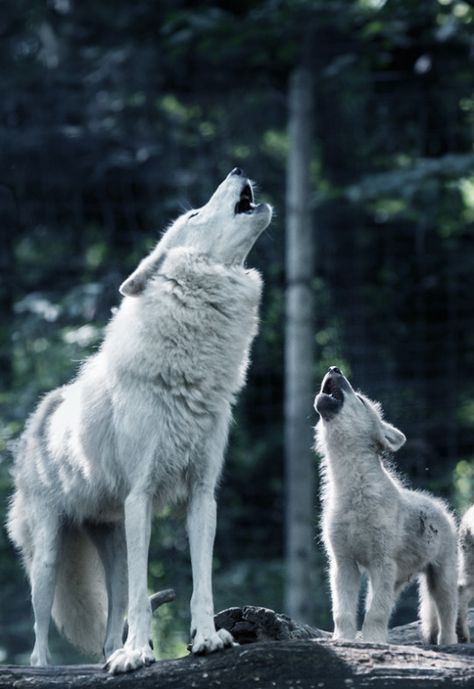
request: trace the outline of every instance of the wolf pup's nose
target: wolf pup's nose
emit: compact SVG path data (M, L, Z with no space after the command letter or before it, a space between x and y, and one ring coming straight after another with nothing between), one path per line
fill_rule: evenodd
M230 175L234 175L241 176L243 173L241 169L236 167L230 173Z
M330 373L334 373L342 375L342 374L339 368L337 367L333 366L328 368Z

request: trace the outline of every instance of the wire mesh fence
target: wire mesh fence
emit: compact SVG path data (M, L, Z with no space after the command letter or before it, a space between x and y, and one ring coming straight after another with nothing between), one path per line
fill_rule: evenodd
M0 205L1 413L4 429L2 496L9 490L7 441L17 434L40 394L74 376L78 363L98 346L105 323L119 300L118 286L184 206L203 204L222 177L236 164L244 168L275 208L275 220L248 260L262 271L265 281L260 333L254 347L247 387L238 404L220 491L220 518L216 549L216 606L251 603L282 609L284 562L283 378L286 118L285 80L274 75L254 86L204 87L201 80L172 91L156 71L157 55L147 63L145 45L138 61L129 50L113 52L91 72L79 58L70 71L34 70L3 79L0 107ZM473 255L474 187L471 156L472 116L468 80L420 82L400 66L399 72L380 69L356 78L350 70L317 82L312 178L316 256L313 286L316 299L316 356L312 372L315 392L328 365L339 365L364 392L383 403L387 418L404 430L409 442L396 460L418 487L434 489L460 510L473 500L474 403L472 389L474 375ZM178 623L164 613L163 628L177 634L177 641L162 652L172 655L186 640L187 600L191 585L182 520L173 517L157 523L151 555L150 586L178 588ZM1 645L10 660L24 657L29 639L25 584L20 584L12 552L2 532ZM317 539L319 507L314 497L316 568L317 625L330 625L323 555ZM308 409L307 424L316 424L315 411ZM439 168L429 167L428 159L440 161ZM383 176L392 165L392 178Z

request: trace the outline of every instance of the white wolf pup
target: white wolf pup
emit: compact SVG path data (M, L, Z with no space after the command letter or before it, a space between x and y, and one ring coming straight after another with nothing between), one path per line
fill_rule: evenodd
M474 596L474 505L472 505L463 516L460 524L458 536L459 560L459 573L458 584L459 606L457 628L458 640L463 643L470 643L470 636L467 613L469 604Z
M155 660L150 645L151 613L147 589L147 563L152 514L165 503L186 501L193 580L191 607L192 652L199 653L215 651L234 642L226 630L215 631L211 575L216 516L215 489L222 466L233 402L245 381L250 345L257 331L261 284L260 274L245 267L246 256L271 219L272 209L266 204L254 204L252 186L239 169L232 170L203 208L185 213L168 230L152 252L119 289L126 296L107 328L100 350L87 361L73 382L48 394L30 418L18 446L14 471L15 489L7 521L10 538L21 551L30 579L35 622L35 643L30 662L35 665L48 664L48 629L51 612L61 632L86 652L99 654L103 648L110 673L119 673L147 665ZM127 604L129 632L122 648L122 630Z
M384 453L397 451L406 441L404 434L383 419L380 405L355 392L349 382L336 367L331 367L322 382L321 390L315 400L315 407L321 418L316 428L317 448L323 457L322 468L323 483L322 498L323 508L322 525L323 537L329 560L335 638L351 640L356 637L356 621L361 572L367 571L369 583L362 637L367 642L386 642L389 618L399 593L414 575L419 575L420 595L420 613L423 637L427 643L456 644L455 625L457 610L456 530L454 520L442 502L426 494L406 489L394 473L383 462Z

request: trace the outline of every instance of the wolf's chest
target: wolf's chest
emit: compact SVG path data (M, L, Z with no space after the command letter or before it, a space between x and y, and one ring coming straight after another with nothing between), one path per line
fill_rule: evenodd
M364 565L371 559L379 541L380 535L379 530L373 521L361 518L360 512L348 510L347 512L335 514L330 522L328 531L330 540L336 548L342 547L345 552L350 552L353 559Z
M327 519L327 526L330 539L335 545L343 548L345 552L349 552L354 560L364 567L376 556L380 549L386 547L386 535L390 528L391 515L389 514L390 510L378 492L370 490L366 487L354 487L349 492L333 496L333 504Z
M207 328L177 329L175 336L164 341L160 348L160 357L151 370L151 377L161 390L162 394L166 394L173 398L181 400L191 408L198 412L203 403L214 400L218 403L222 395L229 397L238 392L242 385L248 363L248 349L254 333L249 322L236 321L231 323L224 323L221 328L218 323L210 323Z

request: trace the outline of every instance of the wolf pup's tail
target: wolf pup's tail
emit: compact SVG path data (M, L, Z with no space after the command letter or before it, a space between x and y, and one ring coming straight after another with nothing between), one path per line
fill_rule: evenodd
M87 534L78 527L69 527L65 530L59 561L55 594L52 611L52 616L59 631L75 646L85 654L96 658L100 657L104 645L108 604L104 571L98 552ZM32 527L28 519L28 509L21 492L17 491L13 498L9 513L7 526L11 539L21 552L26 570L29 576L34 549Z

